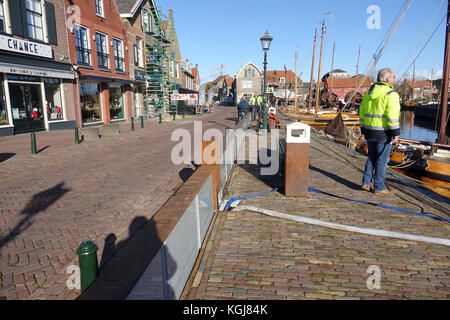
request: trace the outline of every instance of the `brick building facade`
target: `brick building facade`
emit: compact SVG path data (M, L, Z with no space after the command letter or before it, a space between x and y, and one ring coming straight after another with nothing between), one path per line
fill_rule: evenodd
M123 121L131 118L132 114L131 87L129 57L126 53L130 50L128 46L127 29L123 23L114 0L65 0L65 6L77 9L80 15L72 19L73 23L69 28L68 39L71 60L77 73L76 80L76 118L79 126L91 126ZM66 19L71 20L69 13Z
M70 63L65 18L65 8L63 2L56 0L2 0L0 4L0 120L0 136L44 130L54 130L74 128L75 124L75 114L73 90L73 85L75 76Z

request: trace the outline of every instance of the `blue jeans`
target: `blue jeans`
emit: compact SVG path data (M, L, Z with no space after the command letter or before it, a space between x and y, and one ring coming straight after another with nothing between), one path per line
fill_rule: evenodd
M371 142L368 141L368 158L366 163L365 170L362 183L367 186L371 186L372 177L374 180L374 187L375 191L381 191L386 189L385 181L386 169L389 162L391 149L392 146L390 142L385 141Z
M253 105L253 120L256 120L256 115L260 116L259 115L259 106L255 105L254 107Z

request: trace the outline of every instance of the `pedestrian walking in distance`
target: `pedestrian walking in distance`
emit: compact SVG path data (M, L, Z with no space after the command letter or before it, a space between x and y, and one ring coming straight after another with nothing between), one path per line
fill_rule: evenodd
M389 162L392 143L397 143L400 132L399 120L400 116L400 98L393 85L396 76L391 68L385 68L378 71L377 83L373 84L364 96L359 111L361 132L367 141L368 147L368 158L365 167L362 183L362 189L369 191L373 177L375 194L393 194L393 192L386 187L385 182L386 169Z
M239 103L238 108L239 120L242 120L245 116L247 111L248 105L247 101L246 100L246 96L244 95Z

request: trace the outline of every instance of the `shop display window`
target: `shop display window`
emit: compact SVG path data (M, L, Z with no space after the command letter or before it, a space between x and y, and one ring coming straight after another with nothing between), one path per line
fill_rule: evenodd
M111 119L119 119L124 118L124 104L123 91L123 87L124 86L111 84L109 89L110 103L110 115Z
M101 109L100 88L100 84L96 83L86 82L80 82L80 97L81 103L82 121L85 123L93 122L102 121Z
M46 111L48 115L48 121L52 121L63 120L64 118L61 90L60 80L55 78L44 78L45 95L46 107Z

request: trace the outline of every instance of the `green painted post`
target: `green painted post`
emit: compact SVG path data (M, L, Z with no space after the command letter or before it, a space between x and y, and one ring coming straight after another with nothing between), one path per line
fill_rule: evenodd
M141 128L144 128L144 117L142 116L140 116L141 124Z
M185 111L183 111L183 119L185 119Z
M79 138L79 134L78 127L75 127L75 144L80 144Z
M36 155L37 154L36 145L36 139L35 132L32 132L31 135L31 153L32 155Z
M134 119L132 116L131 118L131 131L135 131L134 123Z
M176 111L174 111L173 114L173 120L176 120Z
M159 124L163 123L162 122L162 113L159 113Z
M83 241L80 245L76 252L79 257L79 261L81 284L81 289L83 293L86 290L98 276L98 265L97 256L96 251L97 253L98 247L91 241Z

